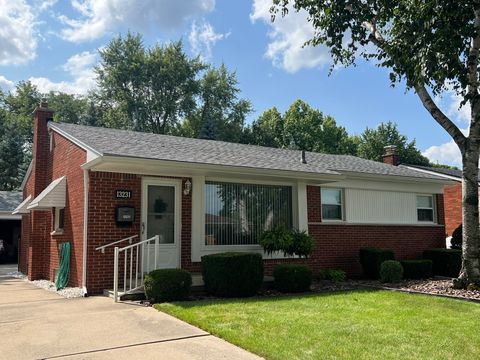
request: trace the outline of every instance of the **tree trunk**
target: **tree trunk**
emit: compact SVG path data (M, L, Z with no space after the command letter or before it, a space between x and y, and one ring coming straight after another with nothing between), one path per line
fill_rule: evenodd
M479 210L478 182L479 146L478 142L470 141L462 156L463 167L462 186L462 219L463 223L462 266L458 279L454 280L454 286L457 288L465 288L470 284L480 284L480 233Z

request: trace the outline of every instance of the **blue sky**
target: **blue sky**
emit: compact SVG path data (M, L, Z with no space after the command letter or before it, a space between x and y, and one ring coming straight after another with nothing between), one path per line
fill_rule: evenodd
M295 100L300 98L327 114L331 115L352 134L359 134L367 127L375 127L383 121L395 121L402 132L412 139L416 138L418 146L432 161L457 165L461 163L458 150L449 137L432 119L413 92L406 92L403 83L391 88L388 78L388 71L360 61L357 67L335 69L332 75L328 76L331 60L325 48L302 48L302 44L312 34L304 13L292 14L271 24L268 11L270 0L235 1L227 0L70 0L66 1L54 0L0 0L2 11L0 16L0 87L5 91L11 90L17 81L30 79L42 91L64 91L72 93L83 93L95 86L93 67L98 60L97 51L116 35L131 30L142 34L147 45L183 39L187 51L217 65L223 62L231 70L236 70L242 95L252 101L255 111L248 119L253 120L266 109L275 106L283 112ZM468 126L468 108L458 109L458 100L454 94L448 93L437 102L462 130Z

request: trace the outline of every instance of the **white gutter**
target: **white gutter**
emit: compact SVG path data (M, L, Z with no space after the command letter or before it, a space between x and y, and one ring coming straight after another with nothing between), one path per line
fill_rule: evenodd
M87 281L87 266L88 238L87 240L88 234L88 198L89 188L88 169L83 169L84 177L84 209L83 240L83 248L82 284L83 295L88 297L88 293L86 285Z

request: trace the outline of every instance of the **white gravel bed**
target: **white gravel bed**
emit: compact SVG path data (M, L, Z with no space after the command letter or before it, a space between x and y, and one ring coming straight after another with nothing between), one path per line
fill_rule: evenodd
M51 292L54 292L65 298L74 298L83 297L84 293L82 289L77 287L68 287L57 291L55 284L53 282L46 280L38 280L30 281L23 273L16 271L18 272L14 272L8 273L8 275L18 279L22 279L27 282L39 288L41 288Z

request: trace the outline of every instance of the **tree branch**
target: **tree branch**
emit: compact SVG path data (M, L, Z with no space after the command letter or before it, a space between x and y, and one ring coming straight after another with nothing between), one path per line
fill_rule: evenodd
M462 152L465 148L467 138L463 134L459 129L438 107L435 103L426 89L424 85L416 85L415 89L422 103L427 110L431 115L451 136Z

